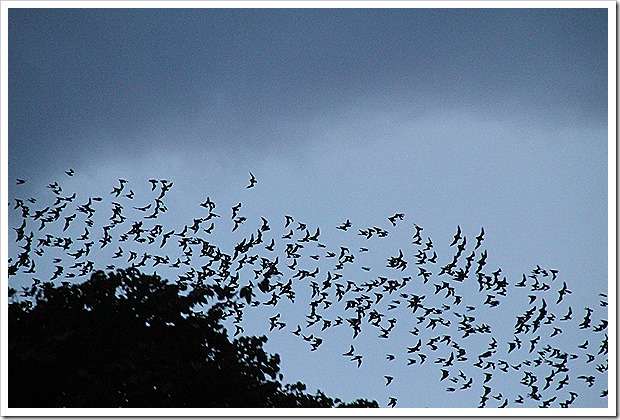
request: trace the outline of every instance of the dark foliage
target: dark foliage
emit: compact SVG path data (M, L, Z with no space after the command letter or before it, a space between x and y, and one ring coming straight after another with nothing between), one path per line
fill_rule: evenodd
M335 407L378 407L377 403L360 399L348 404L328 397L319 391L315 396L307 393L303 383L281 385L282 376L279 372L280 356L268 354L262 349L267 337L240 337L230 341L221 322L225 308L217 303L205 309L206 294L195 290L188 294L182 293L177 284L169 284L157 276L144 275L132 268L111 273L95 272L89 280L79 285L66 282L56 288L50 283L39 284L33 292L33 301L14 300L9 305L9 407Z

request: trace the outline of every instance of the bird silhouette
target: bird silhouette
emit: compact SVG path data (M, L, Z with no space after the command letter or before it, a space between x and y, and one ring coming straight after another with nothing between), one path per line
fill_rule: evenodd
M388 217L388 219L395 228L396 226L396 220L403 220L404 216L405 215L401 213L397 213L392 216Z
M569 290L568 290L566 282L563 282L563 287L558 291L558 295L559 295L557 302L555 303L558 304L563 300L565 295L567 294L571 294L572 292Z
M350 220L348 218L344 223L338 226L337 229L344 230L342 231L347 231L352 225Z
M461 236L461 230L460 226L461 225L457 226L457 232L454 236L452 243L451 242L450 246L454 246L458 241L462 239Z
M247 189L252 188L256 185L257 181L254 175L250 171L250 184L246 187Z
M352 345L351 344L350 350L348 352L344 353L343 352L343 356L353 356L355 352L354 346Z

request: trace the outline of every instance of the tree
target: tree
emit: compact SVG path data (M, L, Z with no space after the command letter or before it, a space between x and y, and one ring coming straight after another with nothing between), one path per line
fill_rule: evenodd
M9 406L14 407L335 407L378 407L376 402L362 399L346 404L326 396L320 391L315 395L307 394L304 383L288 384L279 383L283 378L279 371L280 356L267 354L262 347L267 337L240 337L230 341L222 322L226 305L219 302L207 306L209 291L196 289L184 294L178 284L169 284L156 275L144 275L134 268L106 274L98 270L83 284L63 283L60 287L47 283L32 286L32 301L15 299L15 290L11 291L12 300L9 305Z

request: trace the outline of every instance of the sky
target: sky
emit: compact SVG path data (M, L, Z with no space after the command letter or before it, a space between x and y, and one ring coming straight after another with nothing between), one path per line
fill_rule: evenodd
M350 275L361 283L375 275L394 275L385 260L404 249L414 279L417 272L411 241L415 224L423 227L424 238L431 237L441 259L448 262L455 249L449 246L459 226L471 247L483 226L490 267L500 268L512 285L538 266L559 270L555 291L566 281L575 320L580 322L586 307L596 308L595 320L608 318L598 295L608 289L608 104L607 9L112 9L14 9L9 10L8 69L8 174L9 204L16 198L52 197L47 185L57 181L69 195L73 190L83 199L99 195L112 202L110 191L122 177L138 197L150 196L149 178L175 182L167 197L168 212L159 219L166 228L179 230L204 210L199 205L208 196L217 202L222 217L211 240L230 250L244 234L250 235L265 216L281 246L286 214L321 232L321 242L331 246L370 247L370 253L357 253L356 269ZM349 330L324 331L324 344L316 351L290 333L307 315L302 280L298 303L280 307L286 330L269 332L267 319L275 309L261 309L244 325L247 333L269 335L268 350L280 354L286 382L298 381L345 400L369 397L385 407L390 397L398 398L398 407L477 407L483 377L475 376L475 390L447 393L432 352L424 366L406 367L406 348L417 343L403 320L388 341L369 329L353 342ZM475 280L463 286L463 302L476 302L481 318L495 324L493 334L504 347L513 337L502 327L527 308L527 298L516 289L499 314L483 305ZM598 396L607 387L605 374L590 388L571 373L571 380L580 395L573 406L606 407L607 399ZM514 372L492 382L514 404L523 372ZM571 351L587 337L578 327L554 340ZM240 201L247 223L231 234L230 208ZM389 237L366 239L356 233L374 225L390 230ZM360 369L344 355L352 342L365 357ZM472 347L483 352L491 336L468 339ZM315 262L306 258L299 262L327 273L326 259ZM112 248L99 251L98 265L109 265ZM22 222L18 211L9 212L9 225L16 228ZM394 228L386 218L397 212L406 215ZM354 226L346 233L335 228L349 218ZM18 252L9 228L9 257ZM412 318L405 308L393 311L402 319ZM257 177L257 186L247 189L251 171ZM387 353L398 354L397 365L384 359ZM575 372L592 368L577 360ZM373 267L368 273L358 269L358 262ZM393 375L396 379L387 387L383 375ZM434 337L436 332L422 331L420 338ZM496 408L504 397L487 403Z

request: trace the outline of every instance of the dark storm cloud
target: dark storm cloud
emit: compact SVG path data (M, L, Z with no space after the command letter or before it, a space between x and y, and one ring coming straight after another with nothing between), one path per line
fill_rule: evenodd
M396 96L427 107L467 107L510 111L507 104L520 103L525 107L545 110L559 118L604 121L606 106L606 10L586 9L277 9L12 9L9 13L9 45L10 169L12 174L53 161L69 162L92 158L91 153L137 153L157 146L143 139L128 145L126 140L172 116L181 119L206 109L212 131L239 130L236 141L270 142L266 134L274 120L331 113L330 109L363 100L392 101ZM231 143L231 136L210 136L211 142ZM92 139L101 134L100 144Z

